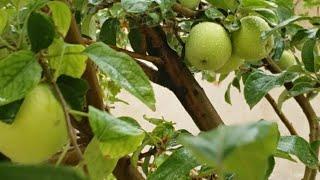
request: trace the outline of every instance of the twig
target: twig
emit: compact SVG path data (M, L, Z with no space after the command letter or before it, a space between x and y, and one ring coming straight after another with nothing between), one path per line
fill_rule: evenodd
M72 145L75 147L79 160L82 160L83 158L82 153L77 143L77 137L74 128L72 127L70 117L68 111L68 106L62 94L51 73L50 69L48 65L43 58L40 57L40 61L39 61L43 69L45 77L46 77L49 82L50 82L57 97L62 106L62 107L66 122L68 131L68 135L70 139Z
M161 58L154 56L146 55L130 51L114 46L112 46L108 45L115 50L117 50L117 51L125 53L133 58L144 60L145 60L152 63L156 65L161 65L163 64L163 60L162 62Z
M266 96L265 97L270 104L273 108L277 115L278 115L280 119L289 131L291 135L298 135L296 130L295 129L284 114L281 110L277 105L277 104L270 94L266 94Z

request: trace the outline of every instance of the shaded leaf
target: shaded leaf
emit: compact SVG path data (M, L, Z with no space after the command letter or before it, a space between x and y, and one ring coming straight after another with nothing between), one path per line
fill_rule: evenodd
M117 34L120 30L120 23L118 19L116 18L109 18L111 19L107 19L103 24L100 30L100 33L99 37L100 41L101 41L109 45L116 45L117 39Z
M66 101L71 107L71 108L75 110L82 111L84 106L86 93L89 87L86 81L85 81L81 79L74 78L67 76L63 75L62 77L61 75L57 81L57 84Z
M19 113L18 112L23 101L24 100L18 100L11 103L1 106L0 107L0 121L5 122L3 123L11 124L13 123L17 113Z
M54 25L51 18L48 16L42 13L33 12L29 17L28 22L27 28L28 32L28 36L30 40L31 44L32 51L37 52L50 46L50 45L53 41L55 34L55 30Z

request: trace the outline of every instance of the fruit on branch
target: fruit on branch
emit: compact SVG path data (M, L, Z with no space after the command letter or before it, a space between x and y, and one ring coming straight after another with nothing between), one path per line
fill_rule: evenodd
M232 47L231 41L228 34L224 28L220 25L216 23L208 22L205 22L198 24L192 28L188 38L186 42L185 51L185 56L188 62L195 67L200 70L212 70L214 71L222 67L229 59L231 57Z
M291 66L296 64L295 58L292 52L290 51L286 51L288 50L284 51L279 61L276 62L278 66L279 66L281 70L285 70Z
M244 62L244 60L235 55L232 55L228 61L220 68L215 72L222 74L227 74L239 68Z
M180 4L185 7L190 9L194 9L198 7L201 0L179 0Z
M62 107L47 84L40 84L27 94L12 124L7 124L3 122L0 122L0 151L14 162L26 164L33 164L43 162L59 151L67 143L68 139L67 129L64 115Z
M268 37L266 40L262 40L261 36L263 32L267 31L271 29L266 21L260 17L256 16L248 16L240 19L241 25L239 30L234 32L232 35L233 50L236 55L248 61L255 62L267 57L273 48L274 42L273 36Z

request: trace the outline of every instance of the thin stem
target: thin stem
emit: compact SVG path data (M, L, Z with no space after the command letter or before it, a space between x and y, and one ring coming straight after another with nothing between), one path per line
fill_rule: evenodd
M77 115L85 117L88 117L88 113L83 112L70 109L68 109L68 111L70 114Z
M265 97L270 104L273 108L276 113L279 117L280 119L286 127L292 136L293 135L298 135L297 132L290 122L281 110L277 105L277 104L270 94L266 94L266 96Z
M59 157L59 158L56 163L55 165L56 167L59 166L65 157L70 147L70 143L68 143L64 148L62 152Z
M50 82L57 97L62 106L67 126L68 131L68 135L71 141L71 143L74 147L77 153L79 160L83 160L83 156L81 151L77 143L77 138L76 133L73 127L72 126L69 114L68 113L68 106L58 86L54 80L49 67L47 63L45 62L43 58L40 58L40 61L39 61L43 69L45 77L46 77L49 82Z
M4 44L3 45L10 49L11 50L15 51L17 49L15 47L10 45L7 41L0 36L0 42Z

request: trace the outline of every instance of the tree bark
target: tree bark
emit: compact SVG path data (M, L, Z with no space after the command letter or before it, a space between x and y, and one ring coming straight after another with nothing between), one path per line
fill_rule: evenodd
M183 106L193 119L196 124L201 131L207 131L215 128L220 125L224 124L218 113L215 109L206 95L204 91L195 79L193 75L187 67L181 60L177 53L169 47L166 41L166 37L163 31L159 28L153 28L144 27L144 31L147 35L147 39L149 51L150 56L151 55L160 57L164 62L162 66L158 67L161 74L163 83L161 84L166 84L166 87L173 91Z

